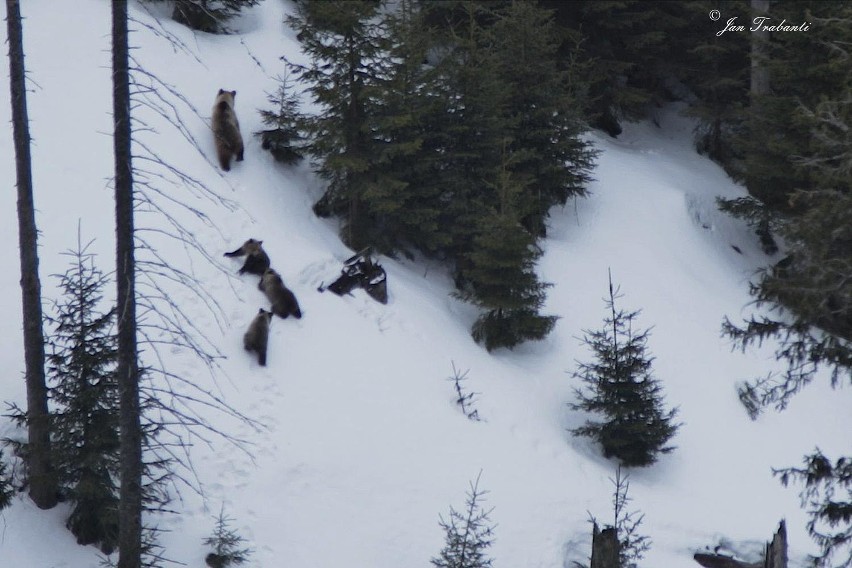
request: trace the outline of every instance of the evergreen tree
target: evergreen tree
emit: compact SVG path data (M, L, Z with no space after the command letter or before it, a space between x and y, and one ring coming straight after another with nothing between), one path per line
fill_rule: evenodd
M304 137L300 134L300 126L301 116L299 112L299 101L297 96L292 90L292 86L286 76L281 78L277 91L268 97L269 102L275 106L275 110L261 110L260 112L263 123L270 128L259 132L262 142L262 148L269 151L277 161L289 165L297 163L303 158Z
M377 159L377 146L374 137L375 97L385 71L382 63L387 41L383 26L376 19L378 6L376 2L365 0L349 1L334 0L326 2L313 2L299 5L298 14L287 17L287 23L296 31L303 50L311 59L307 65L290 64L290 68L299 80L309 85L307 89L320 108L319 113L305 119L304 126L309 142L307 151L316 161L316 172L329 183L326 192L313 208L319 216L337 215L343 219L342 238L352 248L358 250L371 244L370 233L373 227L365 205L365 194L374 176L371 166Z
M566 2L555 0L542 0L543 5L556 11L556 17L560 26L580 35L584 61L593 63L586 67L587 74L584 78L589 85L586 116L591 124L615 137L622 132L621 121L645 118L651 105L660 101L664 93L662 78L665 74L665 65L675 52L672 48L670 38L678 38L678 31L684 22L676 18L669 7L676 3L629 0L597 0ZM569 50L575 49L577 39L569 38L563 46Z
M212 568L227 568L244 564L251 557L252 550L245 546L245 539L230 527L232 519L224 514L224 506L216 519L216 523L212 537L204 538L204 545L212 547L213 551L208 554L205 559L206 564Z
M368 185L365 196L375 227L374 245L380 252L391 254L400 251L410 255L410 249L415 248L429 255L434 255L445 249L450 240L441 222L443 188L433 181L442 169L441 158L434 143L430 143L429 116L441 111L443 102L432 96L434 78L433 67L425 63L429 56L430 40L419 4L413 0L401 0L384 17L388 35L386 75L381 82L376 103L377 160L373 167L374 176Z
M545 220L550 208L584 192L593 153L581 138L582 128L574 95L580 88L556 65L558 38L549 13L530 3L459 0L426 3L404 0L385 11L377 1L299 3L299 15L288 20L312 61L304 66L291 66L321 109L318 115L297 120L308 141L307 150L315 161L317 172L329 182L326 192L313 208L318 215L342 217L344 241L355 249L368 245L387 254L417 250L453 263L459 295L482 306L486 311L475 327L474 336L492 349L546 336L556 319L538 314L547 285L538 282L533 267L540 254L535 240L545 234Z
M493 526L489 518L491 510L483 510L482 505L486 491L480 491L478 487L481 473L471 485L466 500L466 507L462 514L450 507L449 521L441 518L440 525L445 533L445 545L439 555L431 560L432 565L438 568L489 568L492 564L492 560L486 556L486 551L493 543Z
M585 390L575 389L580 403L569 405L574 409L603 415L606 421L587 421L585 425L571 431L575 435L591 437L601 444L605 458L615 457L625 466L646 466L654 463L660 453L668 453L675 448L666 445L680 425L673 423L678 409L665 411L661 385L651 372L652 358L645 352L649 331L634 331L633 322L639 312L626 312L616 308L615 302L619 297L609 278L609 296L605 304L610 313L605 320L605 327L598 331L586 331L583 342L595 353L596 363L579 363L579 369L572 375L584 382Z
M807 167L821 189L796 193L793 203L804 212L784 220L780 230L785 239L787 256L775 265L763 271L751 291L757 306L768 306L784 313L786 317L770 316L751 317L741 328L726 318L722 331L743 349L771 338L777 340L776 357L787 365L781 376L772 375L745 385L740 389L740 397L753 417L766 405L783 409L792 395L809 383L820 368L829 368L832 385L852 384L852 351L849 346L852 335L852 287L848 277L852 272L852 185L849 175L852 166L852 84L840 100L823 102L811 113L818 126L812 132L813 153L801 161L802 166Z
M852 459L841 457L834 464L817 448L812 455L804 457L804 468L789 468L773 471L778 475L785 486L792 481L804 484L804 488L801 494L802 505L808 508L809 521L807 525L808 532L820 547L820 554L812 559L815 565L836 568L849 568L852 564Z
M460 0L456 2L425 4L426 18L432 17L431 10L452 8L454 16L452 25L436 32L436 48L444 51L435 65L431 97L436 103L425 124L429 135L424 145L441 161L428 183L441 191L441 225L449 238L446 255L454 261L457 285L464 288L464 274L469 262L468 255L475 250L474 238L482 230L478 227L480 219L488 215L495 200L494 181L501 164L501 152L509 135L506 107L508 93L504 77L500 73L498 54L493 47L494 38L490 28L496 18L492 4L470 0Z
M745 109L748 105L748 86L750 66L748 55L748 36L743 34L725 33L720 36L708 33L702 27L700 35L687 34L693 41L685 48L677 75L689 89L694 99L685 113L698 119L696 130L696 146L699 152L706 155L723 166L731 175L742 176L742 156L736 154L732 146L734 138L742 133ZM686 18L694 21L705 17L712 10L717 10L727 18L734 17L743 22L748 20L748 3L744 0L706 0L706 1L682 3Z
M807 111L825 100L838 100L848 85L848 52L843 46L850 42L849 21L852 9L847 2L837 1L772 2L769 15L774 23L785 19L789 22L809 21L815 26L806 33L790 33L772 34L751 51L752 78L758 71L763 79L756 84L767 83L759 90L752 89L740 132L732 140L732 151L742 158L742 166L732 173L745 184L753 200L737 200L723 205L725 209L748 220L755 228L766 253L773 254L779 249L771 234L784 218L801 214L802 210L792 198L795 193L820 189L811 169L801 167L793 157L811 155L811 132L816 126Z
M513 156L512 172L516 179L527 182L518 202L518 216L525 228L536 237L544 237L546 233L545 221L552 206L565 204L569 197L585 195L593 158L596 154L581 136L585 130L581 121L580 97L585 88L577 75L577 65L572 65L573 57L560 69L557 53L561 39L555 25L552 12L541 8L534 2L510 2L504 9L496 11L496 21L491 32L499 66L498 71L503 80L507 98L504 111L507 121L507 135L510 139L509 150Z
M175 21L195 30L210 33L230 33L226 25L228 21L238 15L241 10L259 4L261 0L174 0L172 17ZM161 0L147 0L151 1L163 1Z
M118 534L117 506L118 502L116 479L118 471L118 400L115 370L116 356L116 339L112 332L115 309L102 314L97 307L102 303L103 289L110 281L94 265L93 255L86 252L87 247L78 244L77 250L66 253L71 259L71 266L59 280L64 297L55 304L55 315L50 319L54 329L49 341L52 351L48 358L52 415L54 459L58 470L60 483L74 507L66 524L81 545L99 543L104 553L110 553L116 545Z
M852 86L846 73L844 91L800 112L812 125L809 148L795 163L806 171L813 183L811 190L793 193L789 206L795 211L778 223L785 241L787 257L763 272L751 291L757 305L766 305L782 313L771 316L751 317L742 328L725 319L722 331L744 350L767 339L776 340L775 357L786 365L785 371L742 385L739 396L753 419L766 406L784 409L792 396L813 380L819 370L826 367L833 387L852 384L852 283L848 277L852 272L852 177ZM776 471L785 485L791 482L803 483L802 502L810 517L807 529L822 550L814 562L821 567L852 567L852 459L848 456L838 458L833 464L820 450L804 458L804 468L789 468ZM852 10L848 7L827 20L814 22L833 29L837 42L827 46L848 62L848 40L852 39Z
M613 500L613 518L619 545L619 561L620 568L637 568L639 562L651 546L650 538L639 533L639 529L644 519L644 514L637 511L628 511L627 506L632 499L628 496L629 488L629 475L622 473L620 465L616 471L615 479L609 478L614 487Z
M502 347L510 348L526 340L543 338L552 330L557 318L553 316L543 316L538 313L545 300L545 289L550 285L540 283L534 271L534 264L541 254L532 235L523 228L516 218L515 204L524 188L513 180L509 168L510 158L506 157L496 184L498 209L476 220L477 233L474 238L472 251L467 255L467 267L462 274L467 284L467 293L459 295L487 310L473 326L472 336L479 343L483 343L489 351Z
M0 511L10 506L15 493L11 474L7 470L7 464L3 452L0 450Z

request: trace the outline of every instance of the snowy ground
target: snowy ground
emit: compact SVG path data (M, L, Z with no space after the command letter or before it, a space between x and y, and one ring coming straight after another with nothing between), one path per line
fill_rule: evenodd
M747 228L716 211L714 198L744 195L719 168L692 151L690 124L672 109L661 110L658 122L629 125L618 139L591 135L601 152L590 197L554 211L539 273L553 285L545 311L561 317L554 332L543 342L489 355L468 334L477 312L450 297L451 281L440 267L385 259L391 300L383 307L360 292L345 299L315 291L350 253L337 239L335 224L315 218L309 208L321 189L306 167L290 170L277 166L250 134L262 128L257 114L284 68L279 56L299 57L293 34L282 24L289 2L267 0L236 23L241 34L227 37L195 34L132 3L135 55L143 66L186 98L175 104L190 139L145 107L135 114L153 129L140 136L164 158L239 207L233 209L156 179L156 188L207 213L213 225L171 208L219 265L154 236L169 261L192 270L222 307L216 316L185 290L173 289L174 297L227 357L216 381L180 349L165 352L168 369L217 394L264 425L259 431L212 414L213 424L250 441L253 459L221 440L192 450L204 497L185 489L176 505L182 514L158 519L168 557L191 566L203 566L204 539L222 505L255 549L254 566L383 568L427 565L443 544L437 516L463 504L465 491L480 471L496 527L495 567L562 568L584 560L590 552L589 512L608 522L614 464L601 458L596 448L565 433L585 419L571 410L574 360L589 358L577 337L602 324L608 268L624 294L622 307L643 310L638 324L653 328L649 345L669 403L681 407L677 450L652 467L631 472L633 505L646 513L643 531L654 540L643 566L693 567L692 552L725 539L752 550L786 517L794 561L811 551L795 490L781 488L770 467L795 464L816 445L832 455L849 452L850 392L831 392L821 380L796 397L788 410L750 422L736 399L734 384L776 368L770 351L735 353L719 333L722 317L748 315L747 283L754 269L767 262ZM62 252L75 245L78 220L106 271L113 265L109 4L98 0L29 0L23 6L42 279L46 299L56 298L56 274L67 268ZM0 176L6 187L0 198L0 279L0 338L0 400L24 401L13 153L10 130L0 134ZM65 507L42 513L23 497L1 515L0 552L3 566L87 568L98 564L96 549L77 546L64 527ZM220 257L249 237L262 238L274 265L299 298L305 318L273 321L268 368L242 350L241 335L264 300L253 277L236 277L237 263ZM207 121L218 88L237 89L237 109L247 143L246 159L225 176L219 170ZM453 365L468 372L483 423L468 421L454 405L449 377ZM163 228L160 215L139 215L142 227ZM163 33L171 34L185 45L175 49ZM0 121L10 120L8 104L0 106ZM0 435L13 432L3 421Z

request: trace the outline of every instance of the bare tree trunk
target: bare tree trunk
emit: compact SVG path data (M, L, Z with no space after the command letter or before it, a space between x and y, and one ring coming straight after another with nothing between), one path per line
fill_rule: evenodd
M616 529L613 527L608 527L600 531L596 523L594 523L593 528L592 555L591 554L590 568L619 568L619 543Z
M127 0L112 0L114 153L115 162L116 240L116 257L118 352L120 453L119 553L118 568L141 568L142 459L139 390L139 374L137 356L133 195L133 179L131 145L132 133L131 127Z
M770 88L770 75L767 65L768 53L769 31L762 31L762 26L751 33L751 79L750 90L752 98L769 94ZM751 0L751 13L753 18L752 26L758 25L760 18L768 17L770 0Z
M776 533L771 542L767 544L764 564L764 568L787 568L788 563L787 550L787 543L786 522L782 520Z
M38 508L49 509L57 504L57 483L50 459L50 432L45 375L45 361L38 251L33 196L29 129L26 92L22 28L19 0L6 0L10 69L10 83L13 130L16 157L17 195L21 276L27 405L29 495Z

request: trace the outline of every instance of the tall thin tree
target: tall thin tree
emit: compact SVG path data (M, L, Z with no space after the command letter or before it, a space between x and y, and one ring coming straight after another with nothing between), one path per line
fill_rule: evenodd
M50 461L50 443L45 366L44 338L42 323L41 289L38 266L37 235L34 208L29 129L26 92L22 26L19 0L6 0L7 22L9 49L11 102L17 178L17 211L18 215L22 297L27 405L29 494L34 503L42 509L50 509L57 504L56 480Z
M141 568L141 541L142 485L143 468L139 394L139 373L137 351L133 188L132 155L131 151L132 133L131 119L127 0L112 0L112 31L113 101L116 221L116 271L117 293L118 367L120 450L119 558L118 568Z

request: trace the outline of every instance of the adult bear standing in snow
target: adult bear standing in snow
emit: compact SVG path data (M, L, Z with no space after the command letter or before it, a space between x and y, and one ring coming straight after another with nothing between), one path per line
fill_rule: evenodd
M220 89L214 103L212 115L212 127L215 139L217 154L222 170L229 171L231 156L236 155L236 161L243 161L244 147L234 107L236 91L227 91Z
M266 366L266 360L269 331L269 327L273 313L260 308L257 315L252 322L244 336L244 348L248 351L255 351L258 355L258 362L260 366Z
M234 251L225 253L224 256L229 257L236 257L245 256L247 257L244 264L238 272L239 274L250 273L262 276L267 269L270 268L270 260L267 254L262 247L262 241L250 238L239 248Z
M258 288L263 291L272 304L272 313L286 319L290 314L299 319L303 316L296 298L292 291L285 286L281 277L275 270L269 268L264 273L259 283Z

